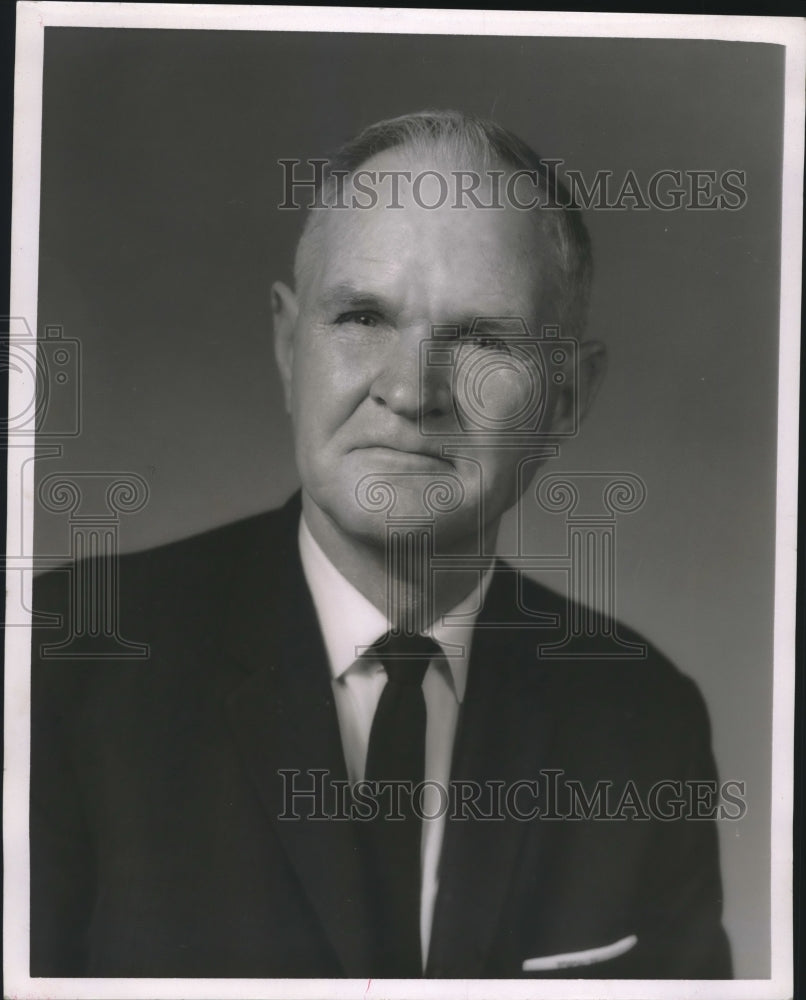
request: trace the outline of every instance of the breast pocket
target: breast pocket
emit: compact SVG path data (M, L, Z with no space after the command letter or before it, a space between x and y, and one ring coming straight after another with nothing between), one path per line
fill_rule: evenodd
M526 973L549 972L570 968L583 967L609 961L625 954L634 948L638 940L636 935L632 934L601 946L578 951L568 952L545 956L531 957L523 960L522 969Z

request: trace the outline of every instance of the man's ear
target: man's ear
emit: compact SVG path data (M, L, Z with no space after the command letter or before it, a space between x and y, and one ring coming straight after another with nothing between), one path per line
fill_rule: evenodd
M576 371L569 366L564 384L555 393L550 434L568 434L581 424L585 418L599 389L605 374L607 365L607 357L605 345L597 341L583 341L578 344Z
M283 282L275 282L271 289L271 302L273 319L275 356L284 391L286 410L291 413L291 393L294 347L294 335L299 309L296 295Z

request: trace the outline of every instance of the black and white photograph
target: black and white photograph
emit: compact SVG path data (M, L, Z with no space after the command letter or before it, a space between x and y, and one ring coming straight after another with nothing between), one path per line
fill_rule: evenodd
M37 998L709 998L784 1000L793 993L792 867L798 416L806 24L797 18L108 3L20 2L17 12L9 377L4 836L4 977L6 996Z

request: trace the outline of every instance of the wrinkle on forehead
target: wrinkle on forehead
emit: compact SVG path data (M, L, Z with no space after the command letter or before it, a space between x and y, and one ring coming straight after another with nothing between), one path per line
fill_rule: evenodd
M309 247L316 259L299 291L303 295L320 295L325 288L346 282L370 294L396 297L404 308L435 314L475 311L477 315L501 313L502 309L534 315L545 248L544 236L528 215L510 207L502 209L454 208L449 200L440 208L428 209L416 203L409 191L400 190L402 208L392 209L381 203L372 208L323 209L315 234L316 245ZM409 169L410 163L383 155L368 161L366 169ZM411 169L429 170L433 161L427 161Z
M407 220L405 210L384 213L372 220L355 212L345 213L327 226L321 247L320 266L309 290L316 298L335 286L350 286L362 293L394 302L394 309L413 317L441 317L533 313L537 288L534 234L512 233L502 216L465 216L454 225L450 215L441 221L415 208Z
M451 171L472 170L482 173L482 182L474 194L488 204L492 181L484 176L491 169L502 170L505 176L515 169L473 151L430 141L419 148L400 147L384 151L368 159L355 171L408 171L413 177L428 171L446 171L450 193L444 204L432 210L413 200L410 181L401 180L399 198L403 208L388 208L391 191L388 180L378 183L379 204L371 208L316 209L299 245L295 270L298 292L304 295L313 277L320 279L340 264L363 262L373 268L395 273L404 259L416 258L422 271L427 267L444 271L449 278L448 258L455 258L465 266L479 264L478 256L485 260L485 276L512 283L513 277L527 286L518 296L532 301L538 297L543 269L540 262L551 251L533 215L510 207L480 209L467 202L465 208L454 207ZM359 194L347 177L344 188L344 200L349 204L353 193ZM424 191L420 201L431 204L430 195ZM439 231L439 237L433 244L427 237ZM480 295L489 294L479 286Z

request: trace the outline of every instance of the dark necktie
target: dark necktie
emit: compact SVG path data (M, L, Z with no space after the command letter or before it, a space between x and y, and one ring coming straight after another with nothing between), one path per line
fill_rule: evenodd
M411 790L424 780L425 764L426 706L421 684L431 659L440 649L433 640L419 635L398 637L387 632L369 652L385 666L387 679L373 719L369 742L365 778L369 781L405 781L400 795L394 799L394 808L403 818L387 818L393 788L379 794L380 814L377 820L366 824L365 832L377 936L375 976L387 978L411 978L422 976L422 958L420 937L421 845L421 818L412 807Z

